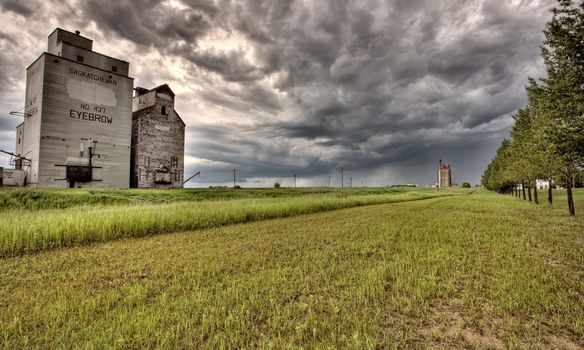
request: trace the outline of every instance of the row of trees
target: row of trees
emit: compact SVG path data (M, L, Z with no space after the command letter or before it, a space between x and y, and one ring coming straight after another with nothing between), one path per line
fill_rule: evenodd
M547 77L539 80L531 79L527 86L528 104L514 115L515 122L509 138L504 140L482 177L482 183L486 188L503 193L514 193L518 195L521 187L524 199L526 187L530 201L532 187L534 203L539 203L538 194L535 187L536 179L545 179L549 181L548 202L552 203L552 181L560 181L564 183L567 191L569 215L575 215L575 211L572 191L575 176L584 169L584 0L559 0L557 6L552 10L553 14L552 20L547 23L544 31L545 39L541 52L546 67Z

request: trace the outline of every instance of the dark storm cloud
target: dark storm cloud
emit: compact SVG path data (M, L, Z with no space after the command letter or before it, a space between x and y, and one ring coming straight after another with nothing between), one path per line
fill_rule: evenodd
M185 7L172 7L168 3L157 0L147 0L138 6L131 0L111 0L109 1L90 1L85 11L86 16L93 19L97 24L107 32L112 32L139 45L159 50L163 54L183 57L200 68L221 75L225 81L240 82L256 81L262 78L273 69L269 67L259 67L247 61L242 50L225 51L213 50L203 50L198 47L198 41L206 34L216 29L221 28L232 30L231 25L226 25L220 17L219 5L212 1L200 0L191 0L182 2Z
M218 10L211 1L188 1L188 9L174 8L159 0L145 0L138 3L128 0L94 0L88 2L82 9L86 18L90 18L105 32L112 33L143 46L150 46L165 51L179 42L187 44L196 43L197 39L207 32L211 26L210 21L217 14Z
M259 68L248 62L243 58L245 53L240 50L227 52L213 52L213 50L194 50L192 46L188 46L175 50L174 53L181 55L199 67L207 70L213 72L220 74L224 80L231 82L248 82L260 80L265 77L265 73Z
M209 102L215 105L238 111L245 111L247 112L256 110L274 113L279 111L282 107L279 98L271 91L257 84L247 84L236 89L230 88L210 89L201 93L200 96Z

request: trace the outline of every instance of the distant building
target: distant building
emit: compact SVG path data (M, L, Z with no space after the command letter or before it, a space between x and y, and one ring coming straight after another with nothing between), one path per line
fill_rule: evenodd
M136 88L136 95L133 100L131 167L131 188L182 188L184 179L184 154L185 124L174 108L175 95L168 85L165 84L152 89Z
M548 189L549 187L549 180L537 179L536 182L536 189ZM521 183L519 183L514 186L518 189L521 190L523 189L523 184ZM526 182L525 187L526 188L531 187ZM554 186L553 183L552 181L552 186Z
M548 189L549 187L549 180L537 179L536 182L536 188L539 189ZM553 187L553 182L552 185Z
M451 168L450 164L443 164L441 159L438 164L437 175L437 184L438 188L447 187L452 187L451 172Z
M549 187L549 182L545 180L537 179L536 182L536 189L548 189Z
M22 180L14 179L17 184L48 187L129 187L130 173L130 144L133 78L128 76L129 63L92 51L93 41L76 33L57 28L48 36L48 49L27 68L24 122L17 127L15 154L15 177L22 170Z

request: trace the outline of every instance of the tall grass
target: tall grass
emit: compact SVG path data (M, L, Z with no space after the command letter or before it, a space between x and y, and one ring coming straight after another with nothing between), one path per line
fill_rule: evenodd
M270 218L275 218L364 205L398 202L429 198L467 192L451 192L447 191L435 192L426 191L422 192L410 191L395 194L375 195L359 195L344 197L330 197L308 196L293 198L246 199L197 202L185 202L151 205L134 205L103 207L80 207L61 210L52 209L39 211L17 210L4 212L0 218L0 257L14 256L26 253L113 239L143 236L166 232L207 228L228 224L245 222Z
M347 189L329 188L311 188L293 189L289 188L271 189L240 189L236 190L227 188L213 189L81 189L40 189L28 188L22 189L0 188L0 212L18 209L62 209L83 206L102 206L140 204L159 204L176 202L239 199L252 198L290 198L310 195L327 196L338 198L359 195L373 195L402 193L410 191L432 191L431 189L417 188L393 187L395 188L351 188Z

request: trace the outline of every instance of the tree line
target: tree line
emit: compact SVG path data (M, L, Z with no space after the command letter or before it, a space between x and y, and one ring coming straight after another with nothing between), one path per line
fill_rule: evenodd
M482 177L482 183L487 189L522 196L526 199L526 188L529 200L539 204L536 179L545 179L548 183L547 202L553 204L551 185L555 182L564 183L567 193L569 215L575 215L575 211L572 190L575 180L584 168L584 0L558 0L556 7L551 10L553 14L552 19L547 23L544 31L545 39L541 48L541 53L546 69L547 76L543 79L530 79L526 88L528 103L513 115L514 123L509 138L503 140L495 156L487 167Z

